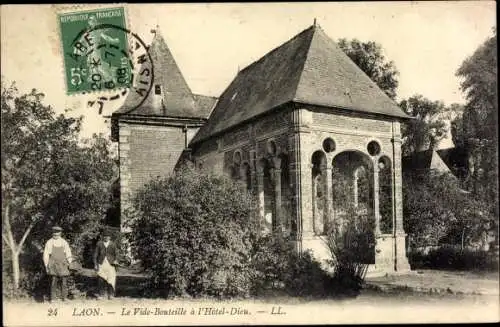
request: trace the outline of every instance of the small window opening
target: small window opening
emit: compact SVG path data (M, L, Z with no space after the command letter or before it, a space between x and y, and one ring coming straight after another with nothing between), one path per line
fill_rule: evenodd
M155 84L155 94L157 95L161 95L161 86L157 84L156 86Z

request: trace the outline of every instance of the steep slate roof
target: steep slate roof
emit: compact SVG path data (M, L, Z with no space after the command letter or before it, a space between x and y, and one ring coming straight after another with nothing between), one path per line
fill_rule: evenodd
M467 175L468 167L468 154L465 148L461 147L450 147L452 148L441 149L436 151L444 162L445 162L452 172L458 177L464 177Z
M191 143L196 143L250 119L267 112L280 105L293 101L293 102L332 107L373 114L379 114L400 118L409 118L354 62L327 36L319 26L313 25L239 72L236 77L220 97L208 121L199 131Z
M435 171L452 173L450 169L440 156L437 151L430 149L427 150L416 152L411 155L402 158L402 166L404 171L419 170L435 170Z
M149 51L154 65L154 75L153 88L144 102L139 108L133 108L141 101L140 95L135 92L129 92L122 107L113 113L122 115L161 116L191 118L207 118L216 102L217 98L208 96L193 94L185 80L164 39L158 32L156 32L151 44ZM155 93L155 85L162 85L162 90L161 101L154 101Z

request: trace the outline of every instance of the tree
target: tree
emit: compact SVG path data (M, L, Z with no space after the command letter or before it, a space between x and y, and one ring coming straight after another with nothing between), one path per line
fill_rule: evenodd
M456 75L462 78L461 89L466 95L466 103L463 115L457 122L457 131L456 136L466 149L469 154L469 177L471 181L471 189L476 195L493 202L498 202L498 107L497 56L496 28L493 36L489 38L469 57L464 61L457 71ZM494 213L498 218L498 208Z
M383 53L382 45L372 41L366 42L362 42L356 39L348 40L343 38L338 40L338 46L349 56L351 60L373 80L391 99L395 99L396 95L396 91L399 83L397 78L399 74L393 61L387 61Z
M141 259L142 266L154 274L153 282L157 289L165 290L164 296L181 295L199 296L204 295L219 297L246 295L251 290L251 250L258 233L256 210L252 197L241 185L223 176L202 173L191 168L187 168L177 171L169 177L152 180L137 192L132 201L132 208L127 214L126 224L131 230L129 238L134 257Z
M78 137L82 118L68 118L64 114L56 115L52 108L42 103L44 95L33 89L29 94L20 95L14 83L9 88L2 83L2 144L2 240L10 250L14 288L19 288L21 267L19 259L28 241L40 249L44 240L49 236L48 227L55 224L61 224L70 240L79 243L82 234L95 232L109 203L109 185L113 177L113 163L108 152L108 143L100 136L94 136L92 140L80 144Z
M443 114L450 109L447 109L442 101L432 101L420 95L414 95L408 99L402 100L400 106L406 113L414 118L404 125L402 131L402 136L404 140L403 147L403 155L408 155L416 151L420 151L434 148L445 136L447 132L447 128Z
M462 248L475 242L481 241L484 234L490 228L495 219L488 212L489 203L475 199L461 189L457 179L446 173L428 172L424 173L406 172L403 181L404 196L403 209L405 229L411 235L410 246L415 247L437 246L442 241L446 239L446 243L460 244Z

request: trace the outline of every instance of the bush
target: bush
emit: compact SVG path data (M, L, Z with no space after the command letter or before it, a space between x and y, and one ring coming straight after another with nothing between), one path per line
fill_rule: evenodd
M435 249L431 249L427 254L419 251L414 251L409 253L409 259L412 269L420 269L424 268L431 269L468 270L498 270L498 257L492 253L484 251L462 249L455 247L446 246Z
M448 239L455 244L465 247L481 241L484 234L495 230L499 220L495 219L494 206L480 199L469 193L465 193L460 189L458 181L447 173L426 173L406 172L403 178L404 200L403 204L404 226L405 231L409 233L409 247L412 249L438 245L441 240Z
M255 206L250 195L238 184L224 177L198 172L192 169L185 168L166 178L153 180L138 191L132 201L132 207L127 214L128 218L125 223L133 231L128 235L134 257L141 259L143 267L153 273L153 283L156 288L162 290L162 296L187 296L197 297L202 295L220 298L249 295L252 281L251 258L252 245L258 233Z
M334 269L333 278L337 292L357 294L362 288L369 264L374 263L374 251L375 241L373 231L374 230L373 221L366 216L358 214L355 208L351 207L345 207L345 214L342 218L332 219L327 230L326 243L331 255L330 263Z
M305 252L299 255L292 247L288 240L272 235L268 235L261 238L255 243L252 268L254 272L253 295L263 295L267 290L284 291L287 295L298 296L323 296L331 294L331 277L322 268L320 263L314 259L310 252Z

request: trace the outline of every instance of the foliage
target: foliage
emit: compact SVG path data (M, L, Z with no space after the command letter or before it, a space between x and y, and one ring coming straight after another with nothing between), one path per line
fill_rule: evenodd
M258 232L255 206L251 196L238 184L225 177L198 172L190 168L184 168L165 178L151 181L138 191L132 201L132 207L127 214L126 225L132 229L129 238L134 257L141 258L143 266L154 274L153 283L158 288L164 290L164 296L183 296L187 295L195 297L203 295L217 297L245 296L249 294L252 280L251 261L251 248Z
M396 96L396 91L399 83L398 78L399 73L393 61L387 61L383 53L382 45L372 41L366 42L362 42L356 39L353 39L349 41L345 39L338 40L338 45L350 58L358 67L362 70L393 100Z
M254 276L252 293L256 295L262 295L268 290L282 290L287 294L293 296L322 296L332 294L332 278L328 274L321 266L319 262L315 260L309 251L304 252L299 255L293 248L291 244L288 240L272 235L268 235L259 238L254 244L252 267Z
M486 201L498 202L498 93L497 70L497 41L495 28L494 35L489 38L469 57L460 66L456 74L462 79L461 90L465 93L466 103L463 115L458 117L455 121L455 129L454 142L465 147L469 155L469 173L467 186L469 190ZM498 217L498 205L493 207L493 214Z
M43 104L43 94L33 90L29 94L20 95L14 84L7 88L2 81L2 221L3 225L2 234L3 242L11 251L12 268L15 288L19 287L20 277L19 256L34 255L28 251L35 251L36 255L41 255L44 243L50 236L50 227L58 223L65 231L65 236L70 242L77 258L81 260L81 251L85 242L95 236L110 202L109 189L114 176L113 163L108 150L109 142L101 136L94 135L92 139L81 142L78 138L82 118L69 118L63 114L57 115L51 107ZM24 251L27 242L29 247Z
M467 131L480 139L488 139L493 140L497 138L498 104L497 59L497 48L496 29L494 35L485 41L473 54L465 60L457 71L456 75L462 78L461 87L466 97L466 112L471 125Z
M409 245L411 249L438 245L440 241L454 233L459 235L454 235L455 242L463 247L481 239L482 236L490 230L494 223L494 217L489 214L489 204L474 198L469 194L460 189L457 179L445 173L420 174L413 172L406 173L403 179L403 199L404 228L410 235Z
M498 271L498 256L493 253L489 253L485 251L465 249L461 249L456 247L444 246L432 249L427 253L423 253L422 251L411 251L408 256L412 269L420 269L424 268L431 269L442 269L465 270L493 270Z
M342 286L347 290L358 292L361 290L368 267L368 265L374 263L374 250L375 244L373 220L366 215L359 214L355 208L351 206L344 206L345 214L341 217L336 217L329 223L327 235L325 241L330 253L331 258L330 263L334 268L333 277L337 284Z
M443 114L448 110L442 101L432 101L420 95L415 95L407 99L401 101L400 106L407 114L415 118L403 125L402 134L404 141L402 149L404 155L408 155L416 151L420 151L434 148L446 135L447 129Z

